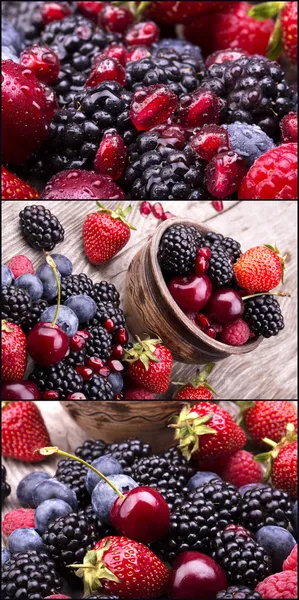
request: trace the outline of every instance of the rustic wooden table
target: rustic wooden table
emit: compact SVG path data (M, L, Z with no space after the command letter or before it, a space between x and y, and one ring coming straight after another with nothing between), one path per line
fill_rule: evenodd
M216 214L209 201L163 201L164 208L179 216L187 216L200 222L207 222L216 230L239 240L242 244L243 250L255 245L276 242L282 253L288 255L287 263L286 288L292 295L292 299L283 299L281 303L285 315L286 325L285 330L276 338L265 340L255 352L239 358L232 357L216 365L211 381L221 399L295 399L297 395L297 231L297 201L285 201L226 201L224 212ZM67 255L73 260L75 273L86 272L94 281L107 280L113 282L122 295L125 274L132 258L160 223L153 216L143 217L139 211L140 202L134 201L130 220L137 227L137 231L133 231L128 245L112 260L104 267L97 268L89 263L84 253L81 235L82 224L86 215L95 209L95 203L91 201L44 201L43 203L60 219L65 228L65 241L56 247L56 251ZM23 253L30 257L36 267L40 265L42 258L40 253L29 248L20 234L18 226L18 214L23 207L37 201L2 201L2 213L3 263L7 263L12 256ZM172 381L187 381L194 375L196 368L176 363L173 370ZM109 207L116 207L118 202L107 201L103 203ZM172 387L164 399L172 398L173 393Z

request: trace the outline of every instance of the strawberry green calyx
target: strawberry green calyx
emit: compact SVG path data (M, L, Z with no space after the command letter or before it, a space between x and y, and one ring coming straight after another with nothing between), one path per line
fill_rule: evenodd
M87 552L81 565L72 564L67 567L76 569L75 574L79 577L84 579L84 597L88 596L91 594L98 592L99 589L103 587L102 580L104 579L113 582L120 583L119 578L106 567L103 558L105 553L109 549L110 543L109 538L105 543L103 547L97 550L91 550Z
M157 345L162 343L162 339L152 339L142 340L136 335L137 342L132 349L126 352L124 360L130 364L133 364L139 360L141 361L147 371L149 370L149 365L150 361L157 363L161 361L154 354Z
M251 17L262 21L269 18L273 18L277 16L287 3L284 1L274 1L262 3L250 8L247 14Z
M107 208L99 202L98 202L96 203L99 208L98 212L103 213L109 214L111 218L118 220L119 220L127 226L132 230L136 230L136 228L131 224L127 221L127 216L131 213L132 207L131 205L127 207L127 208L123 210L123 208L121 204L116 210L109 209Z
M244 424L244 417L245 413L249 408L253 408L255 404L255 401L235 401L235 403L240 409L239 415L235 419L237 424L243 426Z
M295 441L299 438L296 433L294 424L288 423L286 427L286 435L282 437L281 441L278 444L268 438L264 438L263 442L271 446L273 449L267 452L255 456L255 460L259 463L266 463L266 471L265 476L263 481L266 482L270 479L272 471L273 462L278 456L282 448L283 448L290 443Z
M200 387L204 387L209 390L214 394L217 395L216 391L214 389L207 381L207 379L213 370L215 365L214 363L209 363L211 364L206 365L204 369L202 371L198 370L197 371L195 379L191 382L189 383L173 382L175 386L176 385L186 387L192 386L194 389L198 389Z
M265 244L265 248L266 247L274 252L279 258L281 263L282 269L282 282L284 285L284 276L286 269L286 263L287 255L283 256L281 254L276 244L273 246L269 244Z
M190 405L185 405L178 417L175 417L175 422L168 427L175 428L175 439L179 441L179 448L187 460L191 459L193 453L199 450L199 436L207 434L216 434L216 431L205 424L210 421L213 416L213 412L200 418L194 411L193 413Z

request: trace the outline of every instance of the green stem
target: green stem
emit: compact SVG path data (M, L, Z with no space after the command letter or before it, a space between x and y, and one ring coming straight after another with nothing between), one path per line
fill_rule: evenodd
M53 270L57 286L58 292L57 308L56 309L53 322L52 321L51 327L54 328L56 324L58 318L60 306L61 298L61 292L60 283L57 271L57 268L55 263L50 255L46 253L46 260L48 264L52 269Z

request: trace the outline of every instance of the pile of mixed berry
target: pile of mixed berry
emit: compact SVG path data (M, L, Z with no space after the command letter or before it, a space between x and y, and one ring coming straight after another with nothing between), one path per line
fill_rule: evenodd
M246 2L184 2L4 2L2 28L2 145L3 149L2 198L88 199L185 200L216 199L297 199L297 171L298 103L296 83L297 45L297 2L250 4Z
M298 598L297 572L297 499L298 485L297 462L297 416L295 406L287 401L240 402L243 428L238 425L226 410L210 402L201 402L191 407L186 405L174 421L177 443L161 455L153 454L150 445L137 438L107 445L103 440L87 440L72 455L52 446L37 406L31 402L13 402L4 407L2 416L3 438L2 452L5 457L36 463L53 453L64 456L52 477L43 471L30 472L18 483L16 494L20 507L7 513L2 522L3 534L8 537L7 548L2 549L2 596L6 600L44 600L48 598L71 598L60 594L66 581L73 597L83 597L91 599L142 599L229 600ZM247 438L245 432L263 452L256 456L244 448ZM267 475L264 479L261 462L267 464ZM2 499L8 493L2 480Z

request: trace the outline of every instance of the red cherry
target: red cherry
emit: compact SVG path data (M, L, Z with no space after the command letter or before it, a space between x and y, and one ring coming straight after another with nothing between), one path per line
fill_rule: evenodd
M59 20L63 20L67 16L72 14L71 10L67 4L62 2L46 2L41 6L40 10L44 25L46 25L53 21Z
M172 280L169 285L169 290L174 299L180 307L183 310L189 313L201 311L204 306L208 303L212 293L212 284L207 275L204 274L199 276L197 275L186 277L177 277Z
M85 364L87 367L91 368L94 372L98 373L104 366L104 362L102 359L95 357L91 357L86 359Z
M114 335L114 339L117 344L124 345L128 342L129 338L129 336L127 330L124 328L119 328Z
M82 376L84 381L86 381L90 380L93 375L93 371L92 369L82 365L77 365L76 367L76 371Z
M223 570L213 559L206 555L198 552L190 551L181 553L174 563L172 575L170 577L168 592L169 596L172 600L184 600L188 597L188 600L215 600L218 592L227 588L227 577Z
M231 288L220 288L212 294L211 298L207 307L206 311L211 320L224 324L233 322L241 318L244 312L244 304L238 292Z
M44 391L42 395L42 399L45 400L55 400L59 398L59 395L57 391L53 390L47 390L49 391Z
M27 341L27 350L32 359L38 364L44 366L49 366L58 362L64 358L69 347L69 339L66 333L57 325L53 327L51 323L39 322L33 327L28 336Z
M118 33L122 33L133 23L134 19L132 12L128 8L108 5L103 8L100 15L100 19L102 24L107 31Z
M70 339L70 347L74 352L78 352L84 348L87 340L85 339L77 333L71 338Z
M1 388L1 399L6 400L37 400L41 399L40 393L35 383L30 381L20 381L14 382L4 383Z
M125 494L125 499L119 497L115 500L110 513L110 520L112 525L119 534L143 543L148 543L156 541L163 537L167 533L170 523L170 512L168 504L159 492L149 487L143 486L134 489Z
M122 345L117 345L115 346L114 346L111 353L111 357L114 359L121 360L124 358L124 353L125 353L124 349Z

